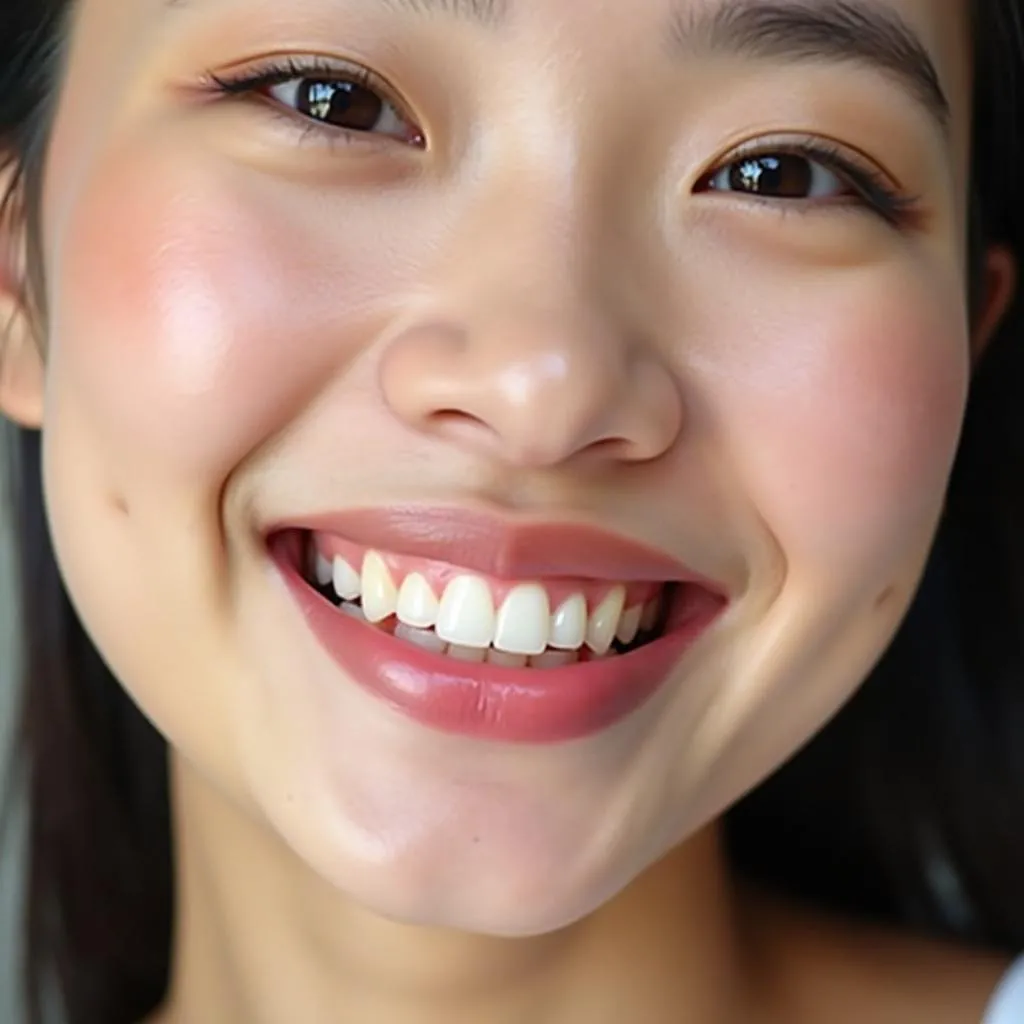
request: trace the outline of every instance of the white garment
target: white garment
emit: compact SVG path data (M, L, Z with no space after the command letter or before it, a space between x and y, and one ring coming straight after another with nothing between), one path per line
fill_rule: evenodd
M1024 1024L1024 955L1010 967L997 988L990 1003L982 1024Z

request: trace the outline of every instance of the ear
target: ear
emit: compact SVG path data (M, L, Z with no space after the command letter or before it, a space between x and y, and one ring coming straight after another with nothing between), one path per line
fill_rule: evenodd
M42 425L43 411L44 371L42 352L24 296L25 254L24 235L18 214L17 196L12 196L0 218L0 413L23 426L37 429ZM0 173L0 196L5 196L10 178Z
M1016 294L1018 273L1016 259L1012 251L1004 246L994 246L986 253L982 287L981 303L972 332L971 343L972 364L976 366L984 354L992 338L1012 303Z

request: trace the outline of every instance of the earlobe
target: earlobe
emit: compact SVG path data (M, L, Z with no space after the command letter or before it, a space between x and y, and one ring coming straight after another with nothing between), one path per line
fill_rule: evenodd
M13 236L9 217L0 217L0 414L23 426L38 429L43 422L43 357L33 329L32 318L25 303L23 286L24 270L23 247Z
M16 215L11 212L18 204L9 201L0 210L0 414L25 427L38 429L42 425L44 378L42 351L35 336L32 319L24 300L24 246ZM10 175L0 174L0 197L15 198L8 195Z
M0 294L0 414L25 427L36 429L41 428L43 415L44 370L42 356L31 328L30 317L20 301L5 288Z
M1017 261L1012 251L1004 246L995 246L988 250L985 261L981 302L972 332L971 345L972 364L976 365L983 356L992 338L1013 302L1016 294L1018 274Z

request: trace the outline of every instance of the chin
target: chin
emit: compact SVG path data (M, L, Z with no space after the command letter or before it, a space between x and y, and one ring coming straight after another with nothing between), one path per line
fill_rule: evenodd
M456 931L507 938L534 936L557 931L591 914L628 885L650 862L621 851L594 851L591 836L556 822L496 821L492 811L487 822L458 808L447 820L434 806L434 813L422 812L415 821L403 803L389 820L365 793L356 798L349 790L344 812L324 798L325 813L310 814L308 807L300 811L295 802L271 810L271 823L292 853L337 895L341 911L350 908L409 926Z

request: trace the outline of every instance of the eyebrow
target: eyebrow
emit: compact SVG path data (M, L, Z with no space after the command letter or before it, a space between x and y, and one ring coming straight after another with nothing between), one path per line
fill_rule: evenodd
M871 0L735 0L678 11L672 25L673 48L684 53L736 56L779 61L815 63L840 62L859 64L880 71L905 88L923 107L944 133L948 131L951 109L936 68L922 41L896 11Z
M473 23L490 28L495 28L505 21L508 13L508 0L378 0L379 5L394 12L427 16L442 15ZM168 10L194 7L197 0L162 0L162 6Z
M943 133L947 132L952 112L937 70L922 40L896 11L874 0L706 0L677 9L671 21L670 40L676 56L731 56L776 61L813 63L854 63L882 72L902 86L926 111ZM380 5L396 13L449 17L497 30L509 17L514 0L376 0ZM190 7L194 0L162 0L166 8Z
M408 12L424 15L442 14L488 27L496 27L506 20L508 13L508 0L380 0L383 6L401 12Z

